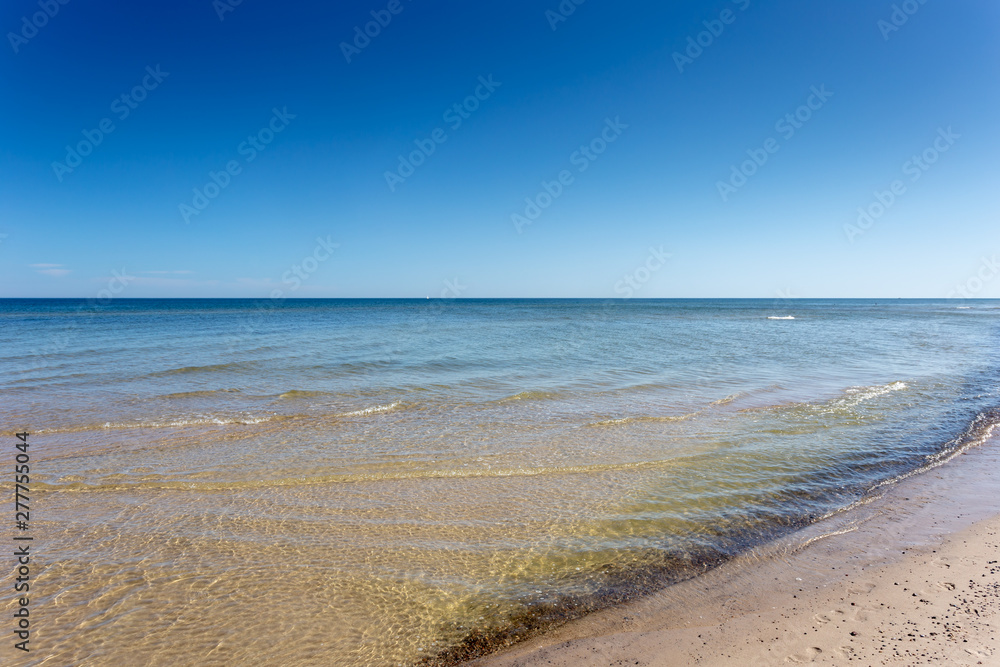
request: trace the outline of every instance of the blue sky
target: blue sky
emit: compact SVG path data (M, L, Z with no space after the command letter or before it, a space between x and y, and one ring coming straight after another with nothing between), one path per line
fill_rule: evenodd
M134 3L11 0L0 9L0 91L0 296L355 297L905 297L1000 296L997 182L1000 141L1000 6L990 0L826 3L736 1L686 2L439 2L412 0L336 3L187 0Z

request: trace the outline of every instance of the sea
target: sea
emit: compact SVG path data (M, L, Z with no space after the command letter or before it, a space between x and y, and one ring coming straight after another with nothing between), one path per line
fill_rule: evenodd
M1000 302L987 300L225 300L6 300L0 300L0 456L12 482L18 432L30 433L31 652L14 656L18 664L381 665L456 664L596 610L657 591L866 502L903 478L937 466L987 438L1000 419ZM16 602L6 592L0 603L8 620ZM12 504L4 533L14 536Z

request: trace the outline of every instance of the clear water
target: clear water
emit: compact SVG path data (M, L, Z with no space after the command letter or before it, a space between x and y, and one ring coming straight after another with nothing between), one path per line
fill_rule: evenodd
M878 485L940 461L992 429L1000 401L1000 304L993 301L869 301L307 300L281 303L240 300L129 300L104 305L74 300L2 300L0 306L0 428L31 431L34 527L44 567L32 591L40 664L286 664L377 665L459 659L519 637L531 629L689 577L748 546L847 507Z

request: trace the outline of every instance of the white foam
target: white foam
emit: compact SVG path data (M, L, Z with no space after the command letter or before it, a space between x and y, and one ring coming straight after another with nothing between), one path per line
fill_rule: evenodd
M229 425L233 424L248 425L263 423L273 420L274 416L261 417L219 418L196 418L167 421L120 423L106 422L101 428L108 429L153 428L163 428L200 425Z
M792 320L797 319L793 316L768 316L767 319L772 320Z
M376 406L342 414L341 417L359 416L363 416L378 413L391 411L400 405L399 401L388 405Z
M850 388L844 391L859 401L870 399L892 392L906 389L909 386L904 382L898 381L886 385L867 387L860 387Z

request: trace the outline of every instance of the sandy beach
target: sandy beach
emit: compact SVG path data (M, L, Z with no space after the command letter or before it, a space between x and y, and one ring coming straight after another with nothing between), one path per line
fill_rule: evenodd
M970 450L947 465L900 482L878 500L819 524L789 540L746 555L706 574L637 601L582 618L498 654L470 663L482 667L526 667L536 665L765 665L805 663L883 665L1000 665L1000 519L998 442Z

